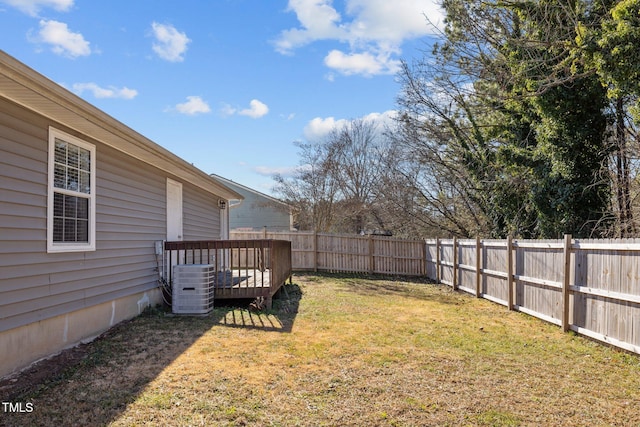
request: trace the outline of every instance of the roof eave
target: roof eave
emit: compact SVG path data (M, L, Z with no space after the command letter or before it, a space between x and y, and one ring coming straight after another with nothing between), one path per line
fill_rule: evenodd
M275 203L281 204L281 205L285 206L291 210L294 208L291 205L281 200L280 200L254 189L238 183L213 173L209 175L224 185L231 186L236 186L265 198L266 198Z

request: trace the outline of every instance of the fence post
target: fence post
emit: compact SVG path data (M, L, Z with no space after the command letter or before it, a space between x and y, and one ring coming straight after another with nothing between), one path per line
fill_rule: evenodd
M453 267L452 284L453 290L457 290L458 288L457 280L458 266L458 258L457 243L457 239L455 236L453 239Z
M441 282L440 262L441 258L440 253L440 239L436 237L436 283L440 284Z
M565 333L569 330L569 306L570 284L571 258L570 258L572 235L568 234L565 234L564 239L564 247L563 251L564 261L564 272L562 290L562 328Z
M480 238L478 235L476 238L476 296L478 299L481 295L481 272L482 268L481 261L482 260L481 253L481 243Z
M370 274L373 274L375 271L375 263L374 248L374 244L373 237L370 233L368 241L369 240L368 244L369 248L368 247L369 253L369 266Z
M427 260L427 255L428 251L427 248L428 242L427 244L427 239L423 239L422 246L422 256L421 271L421 275L426 276L428 277Z
M318 239L317 230L314 229L313 236L313 271L316 272L318 271L318 262L317 260L318 256L318 252L317 248L318 244Z
M513 259L512 248L513 250L512 240L511 236L507 236L507 276L508 298L508 309L513 311L514 307L514 301L515 299L513 283Z

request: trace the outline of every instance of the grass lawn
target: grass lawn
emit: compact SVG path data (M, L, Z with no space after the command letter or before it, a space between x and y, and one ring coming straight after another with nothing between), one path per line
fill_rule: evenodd
M86 347L85 357L50 380L10 398L15 402L32 402L33 412L17 414L0 413L0 425L229 426L444 426L448 425L513 426L563 426L640 425L640 358L588 340L531 317L440 286L398 279L296 274L293 285L286 286L288 297L274 301L274 311L256 313L245 309L217 308L208 317L176 317L156 310L117 327Z

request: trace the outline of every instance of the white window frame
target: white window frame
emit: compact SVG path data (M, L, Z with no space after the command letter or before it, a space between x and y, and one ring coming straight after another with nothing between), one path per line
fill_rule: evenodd
M47 209L47 252L72 252L95 251L96 217L95 213L96 195L96 152L95 145L91 144L57 129L49 126L48 155L48 186ZM87 150L90 152L90 193L76 192L68 189L54 188L55 156L55 139L59 139ZM53 242L54 220L54 193L58 193L80 197L88 199L89 211L88 238L88 242Z

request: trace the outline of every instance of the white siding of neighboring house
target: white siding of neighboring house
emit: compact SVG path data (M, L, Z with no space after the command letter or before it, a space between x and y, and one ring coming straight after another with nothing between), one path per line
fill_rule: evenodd
M262 230L266 227L267 231L291 231L293 226L291 208L284 203L261 193L220 177L215 177L222 183L243 196L244 200L238 205L230 208L229 215L229 226L231 230L245 229Z

